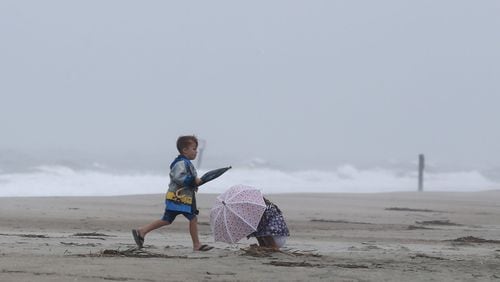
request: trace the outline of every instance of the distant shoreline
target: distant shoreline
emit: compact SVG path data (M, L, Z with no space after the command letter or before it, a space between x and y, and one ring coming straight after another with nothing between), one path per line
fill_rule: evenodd
M294 192L272 193L262 193L266 195L287 196L295 196L293 195L301 196L306 195L316 196L323 195L332 196L336 195L351 196L358 196L363 197L363 195L411 195L409 194L419 195L456 194L465 194L488 193L500 193L500 189L490 189L492 190L470 191L428 191L424 192L412 191L400 191L378 192L360 192L356 193L348 192ZM51 195L45 196L0 196L0 199L5 198L118 198L145 197L150 197L154 196L163 197L164 193L153 193L149 194L137 194L115 195L75 195L73 196L69 195L55 196ZM216 196L221 193L215 193L199 192L198 195Z

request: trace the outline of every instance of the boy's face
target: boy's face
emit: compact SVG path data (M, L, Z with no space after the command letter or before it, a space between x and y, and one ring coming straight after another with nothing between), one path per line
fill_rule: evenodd
M197 154L197 148L196 144L192 143L187 147L183 149L183 155L189 159L190 160L194 160L196 158Z

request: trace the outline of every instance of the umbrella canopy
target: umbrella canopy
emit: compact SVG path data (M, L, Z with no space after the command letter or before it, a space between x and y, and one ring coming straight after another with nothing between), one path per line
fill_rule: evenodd
M215 240L230 243L235 243L255 231L266 208L262 193L257 189L249 186L237 185L232 187L217 197L215 204L212 208L210 214L210 224Z
M226 172L227 170L231 169L231 166L227 167L212 170L207 172L202 176L201 177L202 182L200 185L204 184L220 176Z

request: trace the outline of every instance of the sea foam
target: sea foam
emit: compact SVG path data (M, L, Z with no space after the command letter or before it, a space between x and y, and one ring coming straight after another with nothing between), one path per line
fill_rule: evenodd
M373 193L417 190L417 173L396 171L388 169L359 169L350 165L344 165L332 170L317 170L285 171L269 168L233 168L220 177L200 187L198 193L220 193L232 186L238 184L250 185L259 189L265 194L288 193ZM63 166L38 166L30 172L14 173L0 173L0 196L100 196L165 193L169 181L168 174L142 173L114 173L96 170L77 170ZM456 171L458 172L425 173L424 191L476 191L500 189L500 183L487 178L477 171ZM199 170L200 175L207 170Z

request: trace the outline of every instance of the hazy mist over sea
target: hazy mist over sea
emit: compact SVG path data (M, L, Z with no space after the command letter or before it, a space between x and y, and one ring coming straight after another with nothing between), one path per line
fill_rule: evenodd
M127 154L118 156L99 157L90 155L79 155L74 152L66 152L59 154L41 155L29 155L25 153L3 152L0 161L0 196L82 196L148 194L160 194L165 192L168 182L168 167L171 160L160 156ZM381 163L376 166L354 164L320 165L300 168L273 163L261 158L255 158L246 160L212 159L203 157L201 162L195 160L200 175L211 169L231 165L232 169L218 179L204 185L200 189L200 193L219 193L236 184L243 184L257 187L267 194L280 193L371 193L402 191L417 191L417 162L410 161L398 163L392 162ZM495 168L476 169L453 167L439 167L431 163L425 169L425 191L459 191L466 192L500 189L500 179Z
M231 185L242 183L252 184L272 193L291 192L359 192L412 191L416 189L417 158L420 153L426 156L426 186L428 190L474 191L500 188L500 132L498 128L500 97L500 37L496 36L500 22L500 1L253 1L244 3L231 1L166 2L108 1L0 1L0 195L66 195L162 193L167 182L169 164L176 155L175 142L178 135L195 134L204 142L200 171L230 165L235 168L205 190L216 192Z

